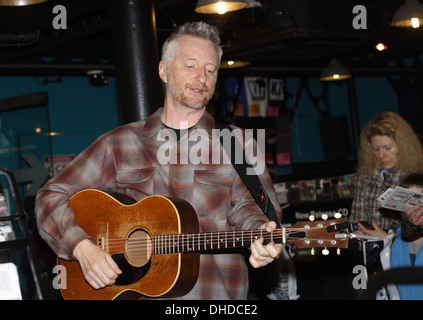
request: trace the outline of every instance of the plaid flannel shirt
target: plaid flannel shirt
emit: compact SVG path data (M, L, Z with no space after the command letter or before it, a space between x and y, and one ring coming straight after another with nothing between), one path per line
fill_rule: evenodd
M386 230L392 227L395 228L399 226L401 214L396 211L380 208L380 203L376 199L385 192L389 188L393 188L399 183L400 179L404 176L404 172L398 170L394 171L391 177L384 182L380 169L378 169L370 176L358 175L356 182L355 191L352 204L351 213L349 220L352 222L356 222L362 220L369 221L374 218L379 227Z
M171 138L165 142L158 138L167 130L160 120L161 107L149 118L119 127L103 135L81 153L63 170L38 191L36 202L36 214L40 235L53 249L59 257L72 260L72 253L77 243L89 237L75 222L73 213L68 204L69 198L80 190L89 188L123 193L138 201L146 197L154 194L187 200L194 208L198 216L201 232L213 231L257 228L268 220L259 208L231 164L194 163L180 164L160 164L157 159L160 146L166 143L174 150L180 150L172 154L179 156L185 154L194 142L198 146L197 141L212 146L210 152L218 146L212 143L212 129L216 128L213 117L206 112L200 120L188 133L182 136L179 142ZM183 297L187 299L246 299L248 290L248 270L243 257L239 254L202 254L200 258L200 271L198 281L190 293ZM276 197L271 179L266 168L260 179L277 211L280 219L282 213ZM251 139L246 139L245 146L255 142ZM220 143L217 138L214 143Z

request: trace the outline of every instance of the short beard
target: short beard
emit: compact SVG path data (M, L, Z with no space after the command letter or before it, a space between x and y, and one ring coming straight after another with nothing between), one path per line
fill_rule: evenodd
M176 90L176 91L171 87L169 87L169 91L174 99L181 105L193 110L201 110L205 108L210 100L211 100L213 94L209 95L209 91L205 88L204 90L206 91L207 95L203 98L199 104L194 104L189 101L189 99L184 96L180 91ZM185 86L189 88L189 84Z

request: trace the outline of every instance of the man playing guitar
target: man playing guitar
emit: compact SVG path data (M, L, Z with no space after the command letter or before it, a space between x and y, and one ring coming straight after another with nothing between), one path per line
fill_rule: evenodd
M101 137L81 153L63 170L38 191L36 202L36 215L40 234L61 259L78 261L85 279L93 289L98 289L113 285L122 271L108 252L102 249L79 224L69 203L70 198L82 190L93 189L124 194L137 201L152 195L183 199L191 204L198 216L199 225L202 232L260 228L272 233L277 226L264 215L230 163L214 162L193 163L181 160L164 164L158 157L160 147L165 143L176 150L176 155L189 154L193 141L210 146L212 152L204 158L211 159L211 155L219 145L212 144L215 125L214 119L205 109L214 92L222 52L218 31L212 26L200 22L186 24L177 29L162 46L162 58L159 65L159 75L165 85L165 105L148 118L115 129ZM248 269L241 254L226 253L201 255L198 280L192 289L181 298L188 299L246 299L248 288ZM249 261L254 268L264 267L279 256L283 245L272 242L264 244L261 237L251 243ZM280 219L281 213L269 174L266 169L259 177ZM244 148L255 143L253 139L245 137ZM179 137L167 134L172 131L181 133Z

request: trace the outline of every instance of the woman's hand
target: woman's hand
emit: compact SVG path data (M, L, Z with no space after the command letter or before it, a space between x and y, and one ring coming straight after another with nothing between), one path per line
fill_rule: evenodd
M372 236L381 238L382 239L386 239L388 234L382 229L377 225L374 219L372 219L371 222L372 226L374 229L374 230L366 228L364 225L359 222L358 223L360 230L356 231L357 234Z

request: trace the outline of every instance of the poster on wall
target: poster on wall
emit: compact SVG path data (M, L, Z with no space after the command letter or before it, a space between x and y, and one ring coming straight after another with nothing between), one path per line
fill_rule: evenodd
M244 77L244 83L248 108L248 116L252 117L259 116L265 117L267 115L268 101L267 78L263 77Z
M238 106L234 112L235 118L235 124L245 129L265 129L265 158L266 164L271 165L288 166L292 164L291 153L291 135L290 118L282 112L285 102L285 83L283 78L249 77L244 77L244 89L245 94L241 99L242 106Z
M280 111L282 106L283 106L285 97L284 92L284 80L279 78L269 78L268 83L268 90L269 94L268 101L268 105L267 116L271 116L275 117L281 115Z
M75 158L75 155L71 154L65 154L63 155L48 155L44 156L44 162L45 166L48 170L50 176L53 176L60 172L61 170Z

